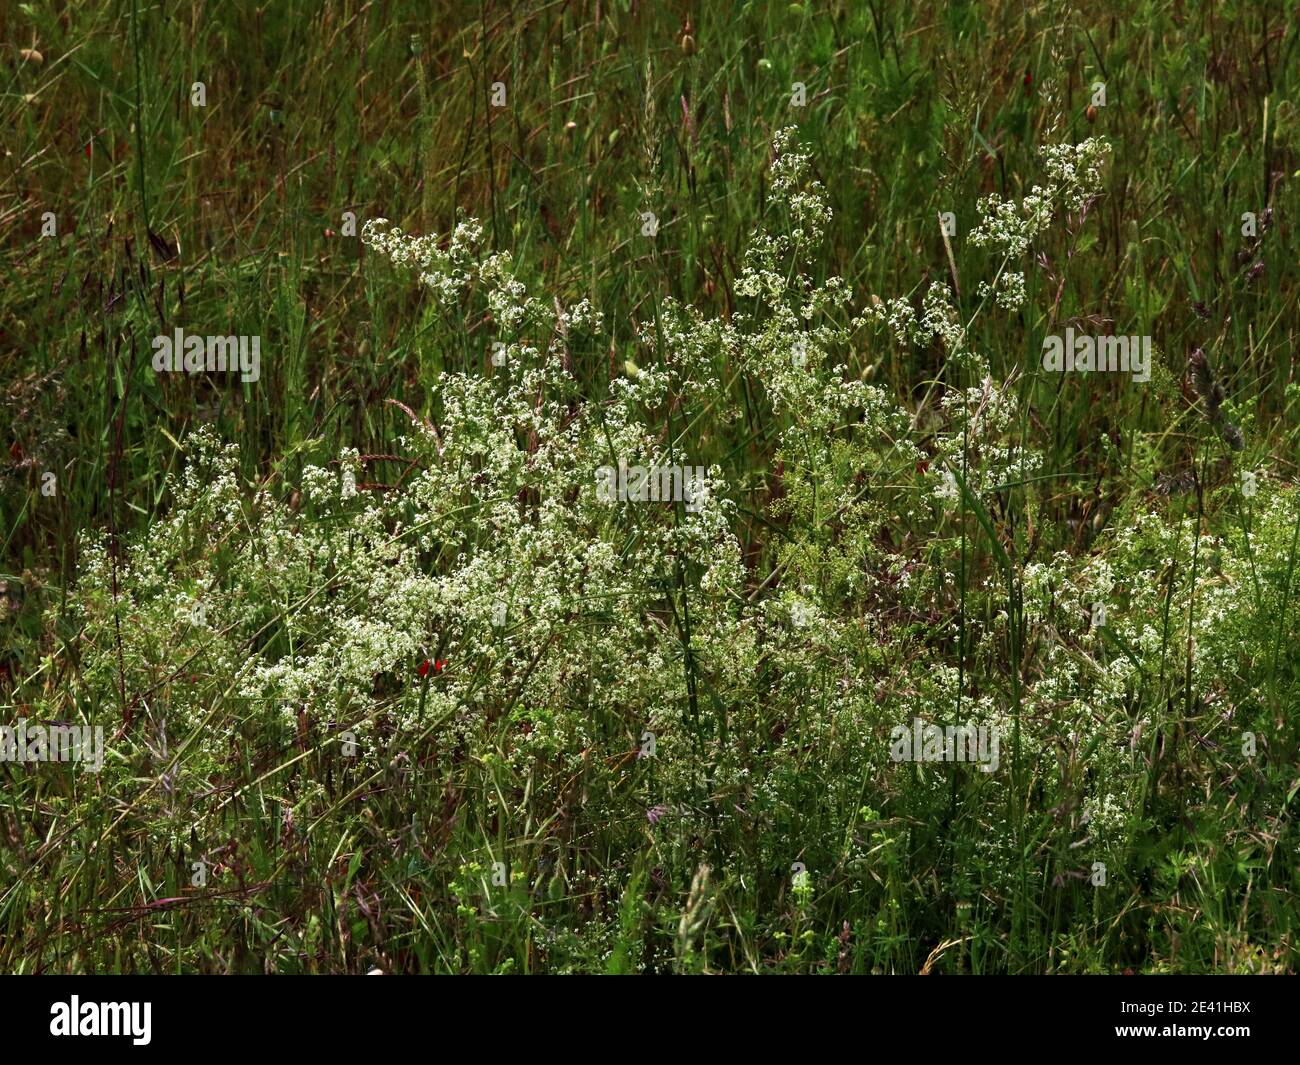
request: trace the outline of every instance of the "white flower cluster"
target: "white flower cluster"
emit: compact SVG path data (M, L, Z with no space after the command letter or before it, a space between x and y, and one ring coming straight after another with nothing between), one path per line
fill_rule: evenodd
M1008 260L1020 259L1059 209L1080 210L1102 189L1101 169L1110 148L1103 139L1090 138L1076 145L1048 145L1041 150L1048 181L1046 186L1035 185L1019 204L1012 200L1004 200L995 194L982 199L977 206L981 219L969 236L974 246L992 246L1002 251Z
M936 456L940 461L934 472L936 496L946 507L956 503L959 497L958 484L949 469L961 470L971 492L988 503L995 492L1024 485L1041 467L1041 456L1020 442L1018 420L1019 402L1012 387L996 385L987 375L978 386L962 391L952 390L939 403L953 429L935 435Z
M1026 281L1024 273L1007 271L1000 274L992 285L982 280L977 287L977 293L982 298L993 297L1000 308L1007 311L1013 311L1022 306L1026 298Z
M512 258L507 251L481 257L479 250L484 227L477 219L462 219L445 240L434 234L422 236L409 235L398 227L386 228L390 224L385 217L366 221L361 236L363 244L389 259L396 267L416 270L421 284L431 290L440 306L453 307L468 287L477 281L486 287L489 307L498 326L505 332L518 331L537 311L537 302L526 299L526 287L513 275Z

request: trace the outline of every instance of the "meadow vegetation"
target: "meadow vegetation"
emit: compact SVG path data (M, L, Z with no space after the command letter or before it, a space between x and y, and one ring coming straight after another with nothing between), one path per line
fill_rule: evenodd
M9 972L892 973L1293 972L1300 930L1300 615L1295 187L1300 168L1296 10L1279 3L888 3L439 3L17 4L0 14L6 279L0 323L0 719L105 726L104 768L0 761L0 967ZM260 339L260 374L156 371L150 341L174 331ZM1044 339L1066 333L1151 338L1150 376L1044 369ZM892 758L891 731L918 723L993 727L1001 738L997 766ZM606 501L600 469L703 468L689 499Z

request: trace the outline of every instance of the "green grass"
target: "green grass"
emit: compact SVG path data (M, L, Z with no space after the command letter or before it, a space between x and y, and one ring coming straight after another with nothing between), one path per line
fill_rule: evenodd
M897 972L1294 971L1296 945L1297 588L1296 178L1300 171L1300 57L1293 13L1282 4L1104 3L1081 15L1056 4L709 4L628 4L201 4L131 1L0 12L5 282L0 299L0 605L0 725L21 717L102 722L122 762L111 786L68 767L0 764L0 963L6 971L662 971ZM982 383L940 344L899 345L886 330L857 329L839 352L846 378L878 384L912 416L905 446L845 445L828 471L779 442L800 421L722 344L709 353L716 395L655 410L656 428L692 461L719 466L733 502L751 609L806 586L856 634L815 649L765 651L743 680L728 671L729 648L699 643L710 616L692 567L679 561L645 626L673 633L683 685L664 758L638 759L644 706L602 707L575 681L566 704L535 702L528 671L476 680L491 707L479 732L454 739L439 722L390 740L413 768L343 769L322 740L326 710L309 707L303 736L277 737L181 631L155 632L169 668L200 677L185 698L204 725L170 739L188 790L169 797L148 728L162 689L129 687L114 626L135 635L157 589L109 590L101 645L87 622L82 530L104 530L127 551L174 513L187 438L204 425L240 447L240 482L292 502L306 469L357 448L372 483L405 479L410 416L444 419L432 387L454 372L488 377L497 325L481 298L445 310L344 231L345 212L435 234L472 215L545 305L590 299L606 329L569 347L578 398L606 405L626 366L668 366L664 299L728 321L755 308L734 290L751 230L786 222L771 189L772 136L794 123L834 214L811 280L844 277L856 308L952 279L936 213L954 212L955 308L995 382L1017 399L1016 420L997 441L975 439L941 400ZM1037 148L1097 136L1112 145L1103 196L1034 241L1023 307L996 313L976 292L1000 259L968 241L982 196L1023 197L1042 177ZM954 721L993 705L1015 722L996 783L969 768L890 765L881 752L914 697ZM261 380L153 373L149 340L175 328L262 336ZM1066 328L1154 337L1153 379L1040 372L1041 338ZM1090 559L1115 570L1114 633L1084 644L1081 619L1033 582L1036 565L1082 586ZM1046 694L1059 648L1085 679L1058 700L1086 718L1096 675L1132 662L1135 680L1079 745ZM1093 887L1080 808L1108 774L1125 782L1104 888ZM310 606L269 585L263 632L230 625L248 655L288 653ZM962 490L956 508L934 517L909 446L932 461L955 432ZM1193 349L1206 352L1245 448L1230 449L1184 372ZM590 676L580 638L592 611L552 643L535 633L524 668ZM191 581L206 557L233 588L240 528L226 528L168 564ZM1031 477L986 485L993 444L1033 448L1043 460ZM864 594L848 577L887 558L909 560L907 588ZM375 682L373 725L411 689L409 663ZM522 725L584 742L519 763ZM844 656L868 682L852 712L831 709ZM818 478L849 482L860 472L861 513L827 506ZM470 652L449 629L428 652L466 670ZM936 663L959 672L955 702L924 687ZM660 802L692 811L649 825L644 811ZM194 737L216 731L231 742L213 759ZM1242 236L1242 212L1272 215L1256 237ZM420 560L431 575L455 569L439 548ZM466 538L488 543L467 494ZM1254 759L1236 755L1245 729L1262 739ZM1246 470L1260 470L1260 496L1240 492ZM660 219L653 242L640 234L644 210ZM221 870L194 887L191 863ZM1195 472L1190 492L1158 490ZM1108 99L1089 116L1095 81Z

